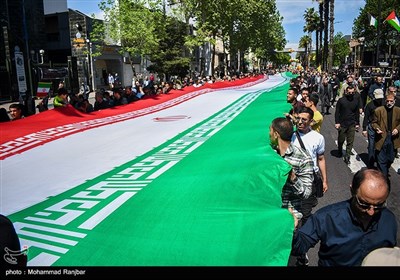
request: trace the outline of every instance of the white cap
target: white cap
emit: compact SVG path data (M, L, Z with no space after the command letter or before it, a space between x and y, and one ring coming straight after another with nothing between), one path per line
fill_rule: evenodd
M374 250L367 255L364 259L362 263L362 266L400 266L400 249L399 247L396 247L392 248L379 248Z
M373 93L375 99L380 99L384 98L384 93L382 89L378 88L379 89L375 89Z

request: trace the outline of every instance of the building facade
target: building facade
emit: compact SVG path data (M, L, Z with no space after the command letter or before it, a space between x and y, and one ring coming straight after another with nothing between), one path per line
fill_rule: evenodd
M43 2L34 0L4 0L0 2L0 22L2 28L0 38L0 78L2 82L0 84L0 101L6 101L17 100L25 97L25 94L31 94L35 89L35 77L36 73L32 72L32 65L38 62L40 54L40 50L45 48L46 44L46 37L43 31L45 26ZM15 63L22 60L14 58L16 49L19 50L17 58L23 58L23 69L21 65ZM17 69L20 74L17 75ZM16 65L21 66L17 68Z

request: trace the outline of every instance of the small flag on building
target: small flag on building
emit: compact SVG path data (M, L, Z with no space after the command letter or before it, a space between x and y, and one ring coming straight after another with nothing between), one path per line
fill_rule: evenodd
M369 24L370 26L374 26L376 29L378 25L378 22L372 15L368 14L369 18Z
M49 92L52 85L52 83L50 82L39 82L36 96L40 98L42 98L48 95Z
M398 31L400 32L400 25L399 20L396 15L394 10L393 10L386 19L385 21L386 21L393 27Z

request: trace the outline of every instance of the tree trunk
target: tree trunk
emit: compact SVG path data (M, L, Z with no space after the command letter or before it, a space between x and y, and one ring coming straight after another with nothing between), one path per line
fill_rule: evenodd
M332 72L333 62L333 52L334 34L334 0L330 0L330 29L329 48L329 54L328 71L331 72Z
M316 65L314 66L318 67L320 61L319 60L319 30L316 30L316 54L315 61Z
M308 46L307 44L306 52L306 56L307 62L306 67L307 65L307 70L309 69L310 65L310 59L312 51L312 34L313 33L309 32L309 36L310 40Z
M325 71L327 71L327 67L328 49L328 36L329 18L329 0L325 0L324 3L324 41L323 60L323 65L322 69Z
M319 33L319 39L318 43L319 45L318 50L319 50L317 54L318 55L318 59L317 67L320 66L323 61L322 60L322 47L323 35L322 37L323 31L323 25L324 9L323 3L321 3L319 4L319 8L320 24L317 32Z

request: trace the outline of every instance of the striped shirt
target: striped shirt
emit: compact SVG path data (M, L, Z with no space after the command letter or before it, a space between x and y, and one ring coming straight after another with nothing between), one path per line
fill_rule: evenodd
M306 151L301 148L296 146L291 143L288 147L283 158L291 165L296 177L295 181L293 182L290 181L290 174L282 190L282 208L292 208L295 215L298 219L302 218L301 208L302 200L308 198L312 192L313 174L313 161L310 155Z

